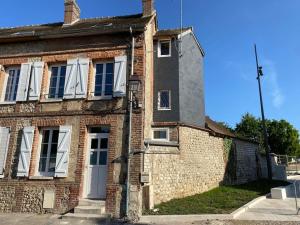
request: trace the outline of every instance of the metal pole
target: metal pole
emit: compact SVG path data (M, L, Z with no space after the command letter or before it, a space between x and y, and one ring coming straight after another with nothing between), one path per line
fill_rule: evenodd
M130 190L130 167L131 147L131 143L132 125L132 121L133 101L133 94L129 87L129 115L128 134L128 142L127 161L127 173L126 192L126 213L127 219L129 216L129 208ZM130 30L132 37L132 44L131 63L131 72L130 76L133 76L134 72L134 62L135 52L134 54L135 46L135 38L134 38L132 29L130 26Z
M263 131L264 139L264 144L266 152L266 156L268 172L268 177L271 181L272 179L272 168L270 155L270 151L268 142L268 138L266 126L265 119L263 103L263 100L261 86L260 76L262 76L261 72L261 68L259 66L257 52L256 44L254 45L255 51L256 60L257 72L257 77L259 89L260 103L261 112L262 120Z
M129 206L130 188L130 164L131 146L131 134L132 116L132 108L133 102L132 104L133 98L133 94L130 90L129 95L130 95L129 112L129 123L128 130L129 128L128 137L128 145L127 168L127 175L126 192L126 215L128 218L129 214Z

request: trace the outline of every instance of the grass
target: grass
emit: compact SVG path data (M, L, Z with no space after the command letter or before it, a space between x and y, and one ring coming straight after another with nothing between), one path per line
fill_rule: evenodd
M230 213L244 205L254 199L260 196L265 195L269 193L271 188L275 187L288 185L289 183L282 181L276 181L261 180L241 185L233 186L221 186L210 191L192 196L179 199L175 199L155 206L158 211L156 212L149 210L144 211L144 214L149 215L176 215L199 214L225 214Z

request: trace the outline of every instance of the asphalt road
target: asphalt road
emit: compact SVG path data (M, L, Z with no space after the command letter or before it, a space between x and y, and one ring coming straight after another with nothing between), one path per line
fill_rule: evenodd
M110 224L115 225L131 225L133 224L123 223L121 221L117 221L109 223L96 223L91 221L83 220L72 220L58 219L57 216L49 215L32 215L20 214L10 213L8 214L0 214L0 225L106 225ZM239 221L233 220L235 221L201 221L189 223L177 223L171 222L173 223L151 224L143 224L139 223L136 225L299 225L299 222L286 222L264 221Z

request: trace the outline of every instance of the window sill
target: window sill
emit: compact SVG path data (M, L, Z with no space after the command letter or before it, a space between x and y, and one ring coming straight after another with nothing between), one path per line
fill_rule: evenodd
M89 97L87 100L89 101L93 101L106 100L111 100L114 98L111 96L104 96L102 97L98 96L100 97L94 96Z
M158 108L158 111L171 111L171 108Z
M166 58L171 57L171 55L158 55L158 58Z
M28 178L31 180L53 180L54 178L53 177L41 176L32 176Z
M1 174L0 177L0 179L3 179L4 178L4 174Z
M0 102L0 105L15 105L17 103L15 102Z
M39 101L42 103L50 103L61 102L64 100L62 99L46 99Z
M146 140L145 143L145 145L160 146L178 147L179 147L179 143L174 141L167 141L151 140Z

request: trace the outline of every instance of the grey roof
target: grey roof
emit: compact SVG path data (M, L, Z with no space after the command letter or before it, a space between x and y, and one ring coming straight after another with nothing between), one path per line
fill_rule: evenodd
M144 31L146 24L150 21L152 17L143 17L142 14L137 14L135 15L123 16L100 18L80 19L80 20L71 25L65 25L61 22L55 23L17 27L11 28L0 28L0 42L7 41L14 41L20 39L28 40L35 39L41 39L63 37L84 36L96 34L118 33L123 32L129 32L130 27L132 27L133 31Z
M155 35L155 37L168 36L176 36L187 31L192 31L192 27L186 27L184 28L178 28L172 29L158 30Z

